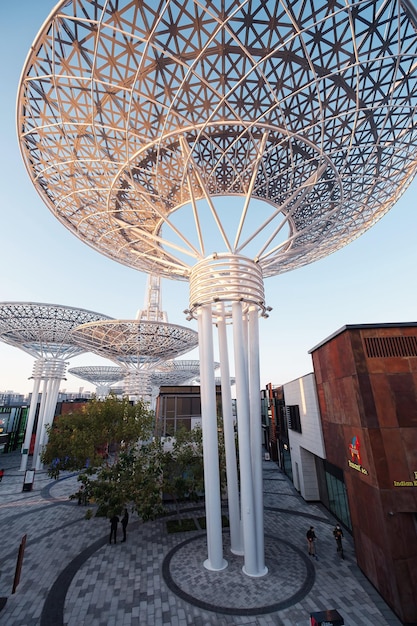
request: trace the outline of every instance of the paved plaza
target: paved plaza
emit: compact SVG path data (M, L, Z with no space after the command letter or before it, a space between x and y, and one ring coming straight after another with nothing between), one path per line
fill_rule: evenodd
M221 572L210 572L202 565L207 556L204 530L168 534L166 517L145 524L131 514L126 543L122 543L120 526L117 545L109 544L109 520L101 518L85 519L86 508L68 498L77 488L76 475L66 475L57 481L50 480L45 472L37 472L32 491L22 492L23 476L19 471L20 454L0 454L0 466L6 470L0 486L0 523L2 542L0 568L0 624L6 626L133 626L194 625L309 626L311 612L337 609L347 626L400 626L400 622L356 566L353 541L345 535L345 560L339 559L332 533L335 521L322 506L305 502L273 461L263 461L265 520L265 551L268 574L260 578L249 578L242 573L242 558L230 553L228 531L224 532L224 555L228 562L228 568ZM307 555L305 534L310 525L314 525L317 537L317 561ZM12 594L19 546L25 535L26 542L19 584ZM191 505L181 512L182 518L200 520L204 515L203 508Z

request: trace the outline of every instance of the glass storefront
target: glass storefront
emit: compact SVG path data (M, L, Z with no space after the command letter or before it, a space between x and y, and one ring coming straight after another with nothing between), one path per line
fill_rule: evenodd
M24 406L13 407L9 406L0 407L0 442L3 447L4 444L4 452L9 452L20 448L23 442L28 412L28 407Z
M351 531L352 527L349 509L346 487L344 482L343 471L337 467L324 460L322 464L322 471L319 473L320 491L321 500L325 505L345 527Z
M293 476L291 460L291 455L289 445L285 444L282 447L282 468L285 474L293 481Z

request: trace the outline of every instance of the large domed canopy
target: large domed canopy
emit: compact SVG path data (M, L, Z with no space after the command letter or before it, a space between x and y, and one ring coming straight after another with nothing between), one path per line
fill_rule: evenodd
M128 368L138 369L156 367L166 360L188 352L198 345L198 334L194 330L178 325L160 322L133 320L105 320L103 321L87 323L73 329L71 336L74 342L86 351L90 351L121 364Z
M410 0L324 2L221 0L114 1L64 0L50 14L31 49L21 79L18 100L18 126L22 153L32 180L53 213L73 234L109 257L137 269L188 280L191 266L213 253L239 254L259 262L265 277L296 268L335 251L366 230L393 205L416 173L417 34L416 12Z
M79 325L97 321L110 320L109 316L83 309L53 304L26 302L0 302L0 340L8 344L22 349L36 358L70 358L82 354L85 350L73 341L71 331Z

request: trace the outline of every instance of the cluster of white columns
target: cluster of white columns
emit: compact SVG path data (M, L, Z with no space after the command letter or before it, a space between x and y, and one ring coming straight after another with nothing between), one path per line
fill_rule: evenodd
M211 257L199 263L193 268L190 279L190 308L188 313L197 318L199 334L201 395L208 557L204 564L207 569L218 571L228 566L223 554L223 549L215 381L214 377L213 322L218 328L219 349L222 380L222 408L223 412L231 546L232 552L244 555L243 572L252 577L263 576L268 572L264 559L263 498L262 473L262 429L260 409L259 342L258 319L259 314L266 316L262 274L259 265L244 257L224 254ZM230 388L228 339L226 329L226 323L233 323L233 351L236 386L240 487L239 494L236 451Z
M47 432L46 427L52 424L58 397L60 384L65 377L67 363L61 359L55 358L38 358L35 362L33 369L33 379L34 381L31 400L26 427L25 437L22 449L22 454L20 470L25 471L27 467L28 459L39 396L41 384L43 382L41 397L32 462L32 469L40 469L42 465L40 458L43 449L47 442Z
M131 369L126 368L126 373L124 379L123 378L124 393L129 399L135 402L142 400L145 402L152 403L152 383L151 379L152 371L145 369L137 369L132 367Z

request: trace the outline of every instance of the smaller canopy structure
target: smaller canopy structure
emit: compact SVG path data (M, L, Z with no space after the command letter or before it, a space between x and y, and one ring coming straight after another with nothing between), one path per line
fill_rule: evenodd
M158 385L158 389L162 385L181 385L193 380L199 376L200 368L200 362L197 360L173 360L165 363L159 368L152 373L152 383ZM220 363L216 363L216 370Z
M124 370L124 394L137 399L145 399L152 403L158 383L156 379L152 380L153 373L160 370L177 373L176 381L180 381L180 371L188 368L170 360L191 350L198 344L198 336L196 332L185 327L169 323L167 313L162 310L161 285L160 277L150 274L148 278L143 309L139 310L135 320L112 320L108 322L90 323L75 329L72 335L75 342L84 348L111 360ZM187 379L192 377L191 372Z
M0 340L10 345L18 347L36 358L52 359L56 358L69 359L83 353L85 349L74 343L70 334L73 328L81 324L106 319L112 319L109 316L83 309L54 304L23 302L1 302L0 307Z
M88 323L75 328L72 332L73 341L85 349L110 359L125 370L125 387L128 395L142 398L152 396L152 390L151 377L153 372L166 361L189 351L196 347L198 343L198 337L197 332L185 327L165 322L135 320L109 320Z
M71 331L78 325L111 318L102 314L83 309L52 304L25 302L1 302L0 307L0 341L19 348L30 354L36 359L33 370L34 383L22 453L21 471L26 470L41 382L43 380L43 387L33 454L33 468L40 468L40 454L42 447L46 442L46 426L52 423L53 419L61 380L65 377L67 360L84 352L84 348L73 341Z
M67 372L73 375L89 382L96 386L96 396L99 398L105 398L109 393L111 386L124 378L125 372L122 367L112 366L105 366L93 365L91 366L82 366L70 368Z
M194 380L199 376L200 368L200 362L197 360L173 360L165 363L158 369L152 372L151 378L152 392L151 405L153 409L156 399L156 398L162 385L172 386L183 385ZM214 363L215 369L219 368L219 363Z

